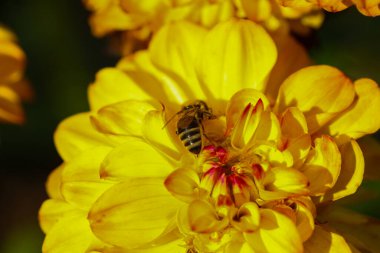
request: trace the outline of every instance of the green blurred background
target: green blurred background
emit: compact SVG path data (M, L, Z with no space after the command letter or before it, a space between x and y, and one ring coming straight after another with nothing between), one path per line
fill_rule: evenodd
M94 78L96 71L103 67L114 65L118 59L107 52L107 41L92 37L87 21L88 13L84 10L81 1L71 0L0 0L0 22L8 26L16 33L28 59L26 75L33 85L36 95L34 102L25 105L27 123L23 126L0 125L0 168L1 172L0 195L0 252L9 253L41 252L43 235L38 226L37 215L39 206L47 197L44 187L45 181L50 171L60 164L60 158L55 150L52 138L54 130L59 122L68 116L88 109L87 98L87 86ZM305 41L315 62L332 65L340 68L352 78L369 77L380 83L380 18L371 18L360 15L354 7L337 14L328 14L322 28ZM369 203L358 208L365 213L379 217L378 213L379 203ZM379 189L378 185L367 183L363 187Z

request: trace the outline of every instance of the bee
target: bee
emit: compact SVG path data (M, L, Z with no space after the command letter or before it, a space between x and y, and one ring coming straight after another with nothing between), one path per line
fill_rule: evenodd
M174 116L179 115L179 119L177 123L176 133L187 150L196 155L200 153L203 147L204 128L202 122L209 119L216 119L215 115L212 114L212 110L207 105L205 102L198 100L193 103L183 107L182 110L177 113L164 125L166 126L174 117Z

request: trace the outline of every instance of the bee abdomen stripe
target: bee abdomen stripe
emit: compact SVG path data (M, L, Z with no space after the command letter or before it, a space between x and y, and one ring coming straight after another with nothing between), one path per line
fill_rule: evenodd
M193 148L198 147L200 147L202 144L201 140L198 141L190 144L191 145L186 146L187 149L190 150Z
M185 146L190 144L193 143L197 142L201 140L201 135L200 133L192 136L187 136L187 138L182 139L183 142Z
M193 132L200 132L200 131L199 127L195 127L195 128L186 129L184 130L178 135L181 140L183 140L183 136L186 135L184 136L191 134Z

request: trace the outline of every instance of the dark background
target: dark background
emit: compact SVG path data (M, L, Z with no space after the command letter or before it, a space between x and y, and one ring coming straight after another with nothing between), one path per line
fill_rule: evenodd
M24 126L0 125L0 252L11 253L41 252L43 235L38 225L37 216L39 206L47 197L44 187L45 181L50 171L60 164L60 159L54 147L52 137L57 124L63 119L71 115L88 109L87 98L87 86L94 78L96 71L103 67L115 65L117 58L107 52L107 41L94 38L91 34L87 22L88 14L79 0L0 0L0 22L13 30L19 38L20 45L26 53L28 61L26 75L33 85L36 95L34 102L24 105L28 121ZM311 37L305 41L316 63L330 64L341 69L352 78L369 77L380 83L380 18L365 17L358 13L354 7L337 14L328 14L324 26ZM374 203L361 207L365 213L375 215ZM367 183L364 187L377 187Z

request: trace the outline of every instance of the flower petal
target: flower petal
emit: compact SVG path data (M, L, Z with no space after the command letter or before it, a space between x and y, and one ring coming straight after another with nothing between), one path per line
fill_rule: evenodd
M264 157L267 163L273 167L284 167L289 168L293 166L293 159L292 154L288 151L286 150L282 151L277 148L277 145L269 143L268 144L264 143L266 144L260 144L253 148L252 152L260 157ZM267 166L264 167L265 171Z
M352 5L351 1L337 0L307 0L310 2L315 4L319 7L331 12L336 12L341 11L347 8Z
M192 100L205 100L205 95L201 88L196 76L194 65L197 56L203 39L206 34L206 29L187 22L182 21L171 23L161 28L155 35L150 43L149 50L152 62L175 80L182 84L181 86L188 97Z
M0 83L13 82L18 81L22 76L24 70L25 60L26 58L24 53L20 47L13 41L9 38L2 38L0 46L0 62L2 63L0 67ZM2 30L5 28L0 28Z
M306 134L301 136L300 137L287 140L286 145L286 149L285 147L284 151L289 151L291 154L293 158L293 168L297 168L296 169L300 168L303 164L309 153L311 146L311 139L310 135Z
M380 129L380 119L378 116L378 110L380 107L380 89L377 84L377 83L370 79L358 79L354 84L357 97L353 104L336 119L326 127L329 134L333 136L338 136L337 138L339 143L343 143L351 138L357 139L367 134L373 133Z
M213 206L209 202L200 200L195 200L189 204L188 211L188 217L190 226L192 231L199 233L208 233L215 232L219 231L228 226L228 221L227 217L220 217Z
M93 127L90 122L90 117L89 113L81 113L70 117L64 120L59 124L57 129L54 135L54 141L58 152L64 161L68 161L76 157L84 151L93 147L100 146L113 146L113 143L102 134L96 131Z
M160 70L154 65L153 66L148 50L140 51L127 58L123 58L118 64L117 67L124 70L130 78L140 85L144 85L144 89L153 97L167 106L177 105L178 106L183 104L190 99L188 90L184 90L182 83L178 79L174 79L170 77L164 72Z
M231 135L231 145L236 149L243 149L250 141L253 138L260 121L264 108L263 102L259 99L257 103L254 105L250 103L246 106L239 119L235 126Z
M264 91L266 78L274 65L277 55L275 44L270 37L261 26L257 25L252 22L240 19L234 19L219 24L208 33L203 43L202 53L200 55L199 65L197 65L198 76L205 89L207 95L215 100L228 100L233 94L242 89L247 88L253 88L260 91Z
M22 124L24 121L24 112L22 107L21 102L17 94L9 87L4 86L0 86L0 122L4 122L18 124Z
M47 180L46 185L46 190L50 198L55 199L61 200L64 198L63 197L61 193L62 177L62 173L64 166L64 164L62 164L50 173Z
M151 247L142 249L136 249L128 250L127 253L154 253L175 252L184 252L185 248L183 244L183 240L174 240L164 244ZM98 253L125 253L127 252L123 249L119 248L116 248L112 250L103 250Z
M350 142L340 146L340 151L342 155L342 164L339 177L336 183L333 188L326 193L319 201L324 202L339 199L351 194L355 193L357 189L360 185L362 181L364 172L364 161L363 154L358 144L354 139Z
M121 181L128 178L151 177L165 177L173 171L173 164L170 163L167 158L154 149L152 146L142 140L137 138L130 137L125 139L125 143L112 150L105 158L100 167L100 174L101 178L111 180Z
M182 148L182 152L185 149L177 136L173 136L172 131L169 131L167 127L164 127L166 123L165 118L162 111L151 111L146 114L144 119L143 130L143 135L146 141L154 146L158 151L162 152L175 160L179 160L180 156L180 151Z
M337 146L331 137L324 135L323 136L314 140L314 149L311 150L305 163L300 169L310 180L310 184L309 188L311 196L319 196L323 194L334 186L338 178L339 174L341 170L341 155Z
M121 7L118 2L112 2L112 1L102 8L97 10L90 18L89 22L94 36L101 37L108 33L115 31L121 31L135 28L146 20L145 16L139 15L128 15Z
M310 238L304 243L305 253L312 253L329 252L333 252L352 253L347 243L343 237L337 233L331 232L320 225L316 225L312 237Z
M263 142L267 141L275 143L279 143L281 136L281 129L279 121L277 117L274 113L268 111L264 111L261 116L260 121L256 129L255 133L251 139L248 144L248 146L252 146L256 144L256 143Z
M148 246L155 240L161 236L165 236L167 227L175 216L180 204L165 188L162 179L151 179L145 178L141 179L128 180L116 185L103 194L92 207L88 216L93 232L104 241L114 245L130 249L142 246Z
M304 242L312 236L314 229L315 226L314 221L314 216L316 211L313 202L309 199L311 198L307 198L303 197L305 198L299 198L295 199L296 209L296 224L299 234L300 235L303 242Z
M374 16L372 17L379 16L380 14L380 1L378 0L352 0L353 4L354 2L356 6L359 11L363 14L367 16Z
M277 36L273 38L277 46L278 53L278 57L276 63L273 68L266 86L265 93L271 101L275 101L277 97L279 90L280 86L287 77L302 68L310 65L311 61L305 48L301 45L291 36L286 35L284 36Z
M294 73L285 80L280 89L276 107L279 112L283 112L287 107L294 106L301 110L305 115L308 125L309 133L313 133L329 121L339 113L346 109L353 101L355 96L354 87L349 79L341 72L337 69L329 66L322 65L318 66L313 66L304 68Z
M309 182L307 177L297 170L290 168L275 168L270 169L265 175L263 179L260 183L259 190L259 195L261 199L265 200L282 199L287 197L307 194L309 192L307 188Z
M102 162L111 149L107 147L98 147L82 153L82 154L64 165L62 173L62 184L61 191L65 200L71 204L81 209L88 210L98 197L106 190L114 184L112 182L100 179L99 171L101 162Z
M190 202L198 197L200 193L199 188L200 180L198 174L194 170L190 169L178 169L171 173L165 180L165 186L170 193L177 198L181 200L186 202Z
M83 211L80 210L62 200L51 199L47 199L49 200L44 201L38 213L39 223L44 233L47 234L49 231L61 218L66 217L81 215L83 215Z
M100 242L92 233L90 229L88 221L85 217L85 212L80 216L70 216L63 218L58 222L54 226L49 232L46 236L44 242L42 246L42 252L47 253L83 253L92 248L104 248L104 243Z
M136 100L128 100L109 105L102 108L95 115L91 116L91 120L95 127L99 132L116 136L121 136L120 141L124 142L124 136L136 136L141 137L142 135L143 121L145 116L149 111L161 109L158 103L151 102L147 102Z
M296 138L308 133L307 121L306 120L302 112L296 107L290 107L285 110L281 116L280 121L282 133L283 136L290 138Z
M97 72L95 82L90 85L88 89L88 93L90 106L92 110L97 110L107 105L130 99L148 100L153 98L144 89L143 83L137 83L130 77L124 72L116 68L105 68Z
M262 22L270 18L270 17L272 13L272 3L268 1L264 0L239 0L241 1L236 1L237 3L241 2L241 7L244 12L245 16L249 19L257 23Z
M226 114L227 127L227 131L226 135L228 135L238 121L248 104L256 105L260 99L263 103L264 110L269 106L269 102L263 93L259 91L252 89L242 89L234 94L229 101L227 105Z
M239 209L236 214L232 217L230 217L230 223L237 229L242 232L247 232L245 233L253 232L259 228L260 222L260 210L256 203L252 202L245 202Z
M286 216L284 215L269 209L261 209L260 212L261 213L260 228L256 231L252 233L244 233L244 236L247 241L254 250L254 252L271 252L298 253L303 252L302 242L300 238L297 230L294 223Z

